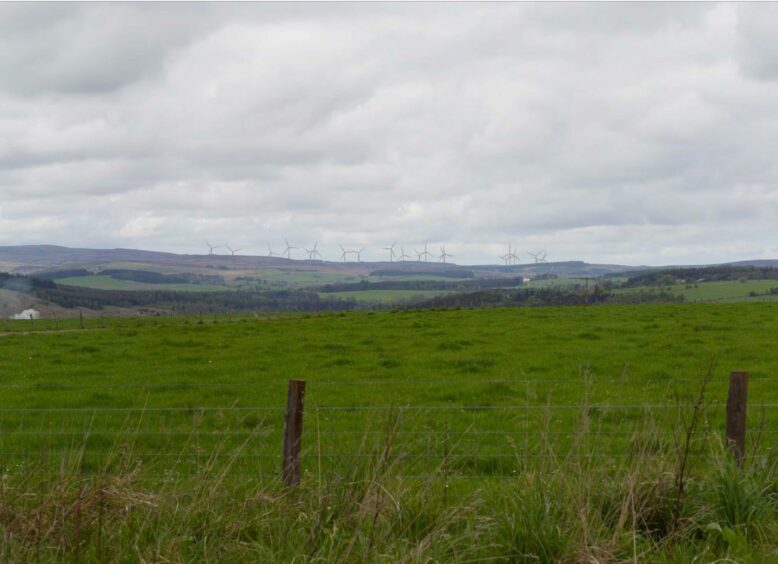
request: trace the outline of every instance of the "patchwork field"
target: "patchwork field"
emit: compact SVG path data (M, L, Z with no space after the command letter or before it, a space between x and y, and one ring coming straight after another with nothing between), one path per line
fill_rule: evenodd
M778 358L773 349L778 326L778 304L721 304L382 312L306 315L88 320L83 330L77 320L3 321L0 340L0 450L6 474L33 469L36 475L100 476L101 481L130 471L142 492L175 491L189 480L213 480L230 492L265 491L282 499L278 483L287 379L306 379L302 489L320 500L331 483L374 483L381 475L388 497L414 484L413 504L425 490L441 508L486 504L490 513L506 491L525 495L537 488L528 482L564 476L569 461L589 479L620 481L636 461L645 469L666 469L671 477L677 461L676 440L689 417L705 376L709 376L696 439L689 455L704 467L717 457L716 437L723 433L728 371L741 368L750 372L750 443L758 445L761 465L773 464L778 431ZM762 558L777 556L772 515L764 532L746 534L741 553ZM619 537L609 551L635 550L673 560L649 533L631 543ZM332 539L332 554L359 560L372 554L368 546L344 553L352 537ZM393 532L385 539L388 554L400 554L408 534ZM456 559L473 556L469 551L451 553L436 543L435 558ZM255 550L270 550L261 530L246 541ZM273 556L281 560L295 553L291 543ZM174 554L203 557L203 545L193 551ZM565 555L573 534L552 559ZM246 554L234 546L224 557ZM363 524L344 526L353 535ZM491 554L487 546L479 547L481 556ZM519 549L504 548L508 559Z
M778 286L778 281L772 280L747 280L745 281L708 282L686 287L673 288L673 293L684 296L686 302L731 302L754 301L770 301L778 299L778 295L770 295L769 291Z
M376 276L320 271L303 271L272 269L250 271L224 271L202 270L209 275L217 274L224 279L224 284L183 283L179 284L142 282L130 280L118 279L108 275L68 276L55 279L57 284L102 290L128 290L203 291L248 290L265 290L318 287L335 283L380 282L388 279L395 281L451 281L451 278L439 276L410 275L385 278ZM385 302L406 297L410 292L400 290L393 294L387 292L380 294L369 291L372 295L361 292L347 292L351 298L351 293L361 301L372 301ZM151 269L142 265L144 272L167 274L191 274L180 268L163 268ZM440 294L420 291L419 295L423 296ZM131 267L136 265L117 263L122 267Z
M353 291L341 292L321 293L325 297L336 297L344 299L354 299L360 302L381 304L400 303L410 301L417 301L441 295L451 294L451 291L437 290L364 290L362 291Z
M69 277L57 279L57 283L62 285L103 290L151 290L174 291L194 291L198 292L219 291L223 291L229 289L223 286L200 284L158 284L138 282L129 280L121 280L106 276L96 275L92 276Z
M676 284L664 287L650 286L641 286L615 290L616 294L665 291L669 294L682 297L686 303L730 303L778 301L778 294L771 294L771 290L778 287L778 280L758 280L726 281L714 281L685 284Z

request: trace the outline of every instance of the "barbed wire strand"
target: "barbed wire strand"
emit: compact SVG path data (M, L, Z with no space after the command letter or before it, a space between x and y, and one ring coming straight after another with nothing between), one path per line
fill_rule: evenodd
M37 390L73 390L140 389L153 390L160 387L164 391L175 392L182 388L211 388L215 387L234 388L277 386L288 386L288 380L272 380L270 381L242 382L175 382L153 383L123 383L101 382L74 385L45 382L26 384L0 384L0 389ZM307 385L312 387L325 386L345 386L349 387L380 386L410 387L444 385L510 385L533 384L585 384L582 380L571 377L562 378L510 379L488 380L439 380L417 381L410 380L402 381L363 380L341 381L326 381L308 380ZM594 377L592 383L596 385L616 382L642 386L648 384L699 383L703 378L660 378L642 377L629 381L620 376L610 376L608 377ZM778 381L777 376L757 376L749 375L749 382ZM710 381L707 386L728 385L728 379Z

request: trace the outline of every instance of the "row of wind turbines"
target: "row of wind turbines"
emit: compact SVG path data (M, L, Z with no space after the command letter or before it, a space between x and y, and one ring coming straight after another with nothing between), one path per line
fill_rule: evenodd
M432 258L436 258L441 262L446 263L448 259L454 256L447 252L444 245L440 245L440 254L436 257L428 249L428 245L426 242L422 251L413 249L418 261L428 262ZM404 262L413 258L406 253L404 247L400 247L400 253L394 251L399 241L394 241L391 246L381 249L389 252L389 262L399 261ZM340 261L347 262L349 257L353 257L357 262L361 262L361 254L367 247L363 247L358 249L347 249L341 243L339 247L341 251ZM272 257L275 256L284 257L291 259L291 251L300 249L297 247L291 246L286 238L284 240L286 246L282 252L274 252L271 245L268 243L268 256ZM321 253L317 250L318 242L317 240L311 249L301 249L306 253L308 261L323 261Z
M444 264L454 256L446 251L445 245L440 245L440 254L436 256L428 250L428 244L424 243L423 250L413 249L417 262L429 262L432 258ZM405 262L412 259L412 255L407 254L401 245L399 254L395 250L399 241L394 241L390 246L380 249L388 252L389 262ZM301 249L290 244L288 239L284 238L285 248L280 252L273 251L272 246L268 244L268 257L284 257L292 260L292 251ZM496 257L504 261L504 265L511 265L520 264L520 258L515 248L509 243L507 253ZM341 252L340 261L348 262L349 257L355 258L357 262L361 262L361 253L367 248L353 249L348 249L339 244ZM318 250L318 241L316 241L311 249L303 248L307 256L306 261L323 261L322 255ZM215 246L206 241L209 250L208 255L213 257L215 250L223 248L227 249L230 256L235 256L240 249L224 245ZM547 252L543 250L536 253L528 252L535 264L547 262Z
M511 265L520 264L520 258L515 249L511 249L513 244L509 243L507 253L498 257L503 260L505 265ZM547 261L547 252L543 250L536 253L530 251L526 252L532 257L535 264L546 263Z

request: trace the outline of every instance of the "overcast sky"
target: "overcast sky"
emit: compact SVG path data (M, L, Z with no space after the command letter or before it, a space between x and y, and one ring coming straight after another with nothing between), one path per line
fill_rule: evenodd
M0 9L0 245L47 243L101 248L124 247L206 253L204 239L241 248L245 254L265 254L269 242L280 249L284 236L301 248L317 241L326 258L338 259L337 246L367 247L362 260L384 258L382 248L396 239L407 249L444 243L456 263L493 262L511 241L529 262L526 251L547 249L549 259L636 264L701 263L778 256L778 4L251 4L0 4Z

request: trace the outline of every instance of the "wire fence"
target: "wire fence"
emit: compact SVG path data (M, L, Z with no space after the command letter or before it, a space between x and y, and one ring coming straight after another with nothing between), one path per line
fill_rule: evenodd
M398 387L416 388L426 386L475 386L498 385L508 386L561 384L570 385L581 385L583 381L577 381L569 376L554 378L449 379L425 380L416 380L410 377L393 380L372 379L368 380L349 379L345 381L331 380L316 380L310 383L316 388L341 387L345 388ZM268 380L244 382L226 381L192 381L129 383L116 382L109 379L99 382L100 390L110 389L165 390L196 388L242 388L275 387L286 389L289 380ZM31 383L0 383L0 389L23 390L97 390L99 385L95 383L81 384L66 384L59 382L40 381ZM641 378L638 382L628 381L632 385L647 386L689 384L700 384L701 378L667 376L662 378L651 377ZM599 376L592 378L591 385L610 384L616 382L628 382L627 378L620 376ZM749 377L750 383L778 383L778 376L754 375ZM727 385L726 380L712 381L708 384L710 388Z
M306 393L299 462L304 475L347 474L355 467L370 464L389 452L397 474L412 478L446 475L446 479L494 479L510 477L526 469L571 459L600 464L622 464L630 461L672 456L692 410L702 413L700 438L689 451L692 457L703 458L717 447L710 437L723 437L727 418L727 380L709 381L703 401L696 401L701 379L644 379L613 389L614 379L555 380L521 379L410 381L312 381ZM129 460L145 465L161 475L195 475L218 468L234 479L277 479L280 472L285 421L286 380L251 383L185 382L146 385L114 383L103 386L42 382L2 385L3 390L23 393L24 405L0 405L0 466L31 464L57 471L71 463L88 472ZM749 444L766 454L774 451L778 429L778 397L773 376L751 377L751 403L748 415ZM207 390L263 389L264 405L241 405L241 396L231 396L230 404L177 405L176 390L191 388ZM111 389L142 389L143 405L101 405L100 395ZM639 390L653 402L626 401L628 389ZM34 402L50 402L49 391L58 393L59 406L38 405ZM556 394L535 393L535 387L559 386ZM370 402L349 403L353 396L343 390L369 398ZM452 388L459 389L458 401L444 400ZM398 393L406 388L414 392L404 403ZM667 386L680 387L671 402ZM409 400L419 397L436 400L415 404Z

